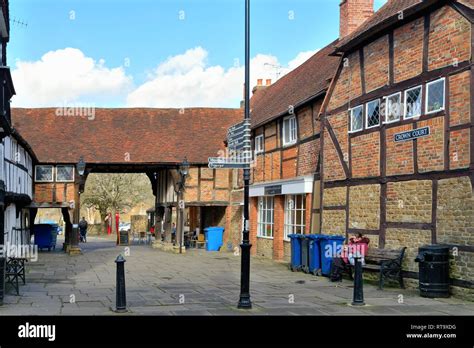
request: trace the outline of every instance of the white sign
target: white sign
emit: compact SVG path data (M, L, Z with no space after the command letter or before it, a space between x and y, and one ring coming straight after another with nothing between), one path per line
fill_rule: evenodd
M184 200L180 200L179 203L179 208L181 209L185 209L185 204Z

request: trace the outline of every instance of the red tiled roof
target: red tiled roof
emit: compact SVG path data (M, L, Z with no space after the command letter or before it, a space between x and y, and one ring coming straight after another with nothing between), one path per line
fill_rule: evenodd
M289 106L298 107L309 99L325 91L328 87L338 67L340 61L339 57L332 56L328 55L333 52L337 40L320 50L300 66L280 79L272 85L264 89L258 91L251 99L251 115L252 127L254 128L270 121L288 112Z
M83 116L57 116L55 108L28 109L20 108L12 108L12 123L34 150L40 163L76 163L82 155L86 163L106 163L173 164L182 162L185 156L191 164L207 163L209 156L218 156L217 152L224 148L223 140L229 127L243 120L243 110L236 109L186 108L182 114L179 109L129 108L123 109L96 108L94 119Z

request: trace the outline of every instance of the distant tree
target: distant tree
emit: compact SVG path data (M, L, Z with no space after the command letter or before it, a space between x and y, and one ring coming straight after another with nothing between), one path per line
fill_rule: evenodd
M143 174L93 174L88 175L85 187L85 191L81 195L81 204L88 208L94 208L99 212L102 222L105 222L105 218L110 211L114 217L115 212L126 213L139 203L143 202L149 205L153 204L153 196L150 182L147 176ZM116 219L112 219L114 223Z

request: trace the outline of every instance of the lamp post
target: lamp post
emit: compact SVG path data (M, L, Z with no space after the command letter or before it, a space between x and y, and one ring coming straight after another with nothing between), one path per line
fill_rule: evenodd
M79 175L75 197L74 213L73 222L72 235L70 241L71 241L70 254L77 254L81 252L79 245L79 229L78 225L80 218L80 196L86 164L82 155L76 165L76 170Z
M179 225L179 235L177 236L179 239L179 253L182 254L182 247L184 243L184 208L185 210L184 203L184 192L185 188L186 178L189 173L190 166L188 162L186 156L179 168L180 180L178 190L178 209L179 217L178 221Z
M238 304L238 308L245 309L249 309L253 307L250 298L250 251L251 245L249 239L249 195L250 173L250 169L246 168L243 173L244 177L244 215L243 238L241 245L241 283L240 296ZM249 103L250 95L250 85L249 87L250 79L250 0L245 0L245 121L250 122L250 107Z

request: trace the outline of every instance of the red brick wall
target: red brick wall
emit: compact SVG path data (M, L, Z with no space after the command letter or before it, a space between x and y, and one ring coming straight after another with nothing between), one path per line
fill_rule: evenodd
M353 177L371 177L380 175L380 138L379 131L352 138L351 142L352 160L352 173Z
M281 195L274 197L274 219L273 234L274 232L273 239L273 260L282 260L284 256L284 246L283 242L284 230L284 211L285 197Z
M296 146L291 148L287 149L282 152L282 179L285 179L292 178L296 177L297 169L297 163L298 149Z
M449 79L450 99L450 126L453 126L468 123L470 122L470 103L466 102L470 99L470 81L471 71L465 71L465 72L451 76Z
M300 145L300 150L298 153L298 176L302 176L309 175L316 172L319 153L320 151L320 143L319 139L315 139L317 140L309 141Z
M418 122L417 128L420 128L428 126L430 127L430 136L420 138L417 140L418 148L418 166L420 172L427 172L437 170L444 170L444 117L438 117L436 118L420 122Z
M359 52L356 51L344 59L342 69L329 102L328 111L333 110L342 105L349 102L349 100L358 97L362 94L362 87L360 71L360 63Z
M468 20L456 11L448 6L445 6L431 14L430 25L429 54L428 61L428 69L432 70L469 60L471 55L471 42L470 31L471 25Z
M413 147L413 142L409 141L403 142L395 142L394 139L395 134L407 131L413 129L413 125L410 124L401 126L389 128L386 132L386 156L387 160L386 165L386 171L387 175L411 174L414 172Z
M306 209L305 214L305 234L311 234L311 220L312 198L312 194L306 194L306 198L305 205Z
M395 30L394 31L394 81L397 82L403 81L421 74L423 61L423 45L424 21L422 17Z
M34 194L34 202L39 203L52 203L67 202L74 201L74 183L35 183ZM65 185L66 187L66 194L65 191Z
M330 181L335 180L345 179L345 174L341 163L335 147L331 138L327 130L325 130L324 133L324 159L323 157L324 175L325 179Z
M453 131L450 133L449 158L450 161L449 166L450 169L456 169L465 168L469 167L470 161L470 129L463 129L461 130Z
M389 55L388 34L382 37L364 47L364 64L366 92L369 92L388 84L389 80ZM358 83L356 78L353 83Z
M256 255L257 251L257 209L258 199L254 197L252 197L251 199L250 197L249 216L250 231L249 236L250 242L252 245L251 251L251 255Z

